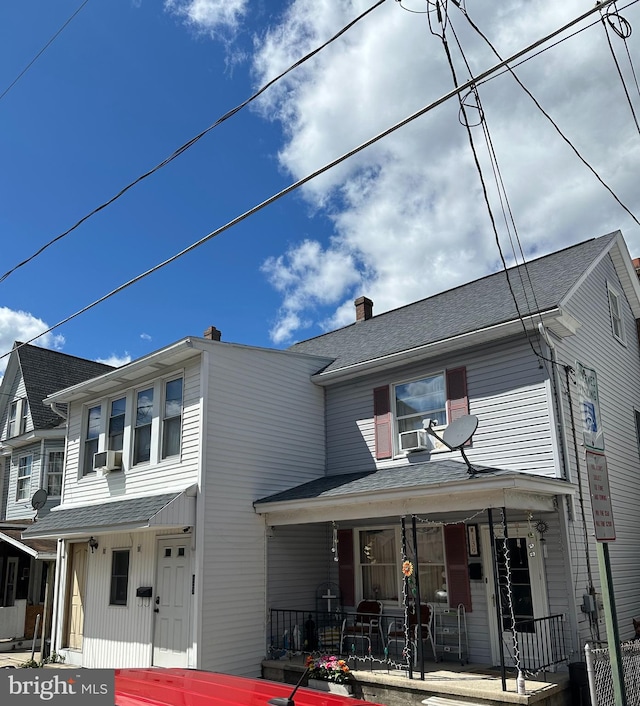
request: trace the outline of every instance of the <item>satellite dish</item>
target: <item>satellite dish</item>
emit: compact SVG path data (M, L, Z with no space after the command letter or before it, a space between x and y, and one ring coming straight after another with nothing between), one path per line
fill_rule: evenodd
M471 438L475 432L478 426L478 418L474 415L465 415L453 421L449 425L444 431L442 435L442 439L447 446L452 449L457 449L465 445Z
M43 488L39 488L34 494L31 500L32 508L37 511L44 507L48 497L48 492Z

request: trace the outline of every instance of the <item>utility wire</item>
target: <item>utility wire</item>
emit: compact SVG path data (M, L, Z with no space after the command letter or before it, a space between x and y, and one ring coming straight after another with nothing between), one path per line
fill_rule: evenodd
M35 56L4 91L0 95L0 100L2 100L5 96L18 82L27 72L37 60L55 40L67 26L85 6L89 0L85 0L76 10L63 24Z
M185 152L211 131L227 120L255 100L270 87L292 71L317 54L345 33L366 16L383 4L387 0L379 0L346 25L325 42L301 58L280 74L269 81L247 99L220 117L211 125L182 145L161 162L128 184L108 200L95 208L65 231L45 244L30 256L16 265L0 277L0 282L2 282L18 269L29 263L55 243L68 235L90 218L116 201L129 190L167 165Z
M610 194L614 199L633 220L640 227L640 221L635 215L621 200L613 190L583 156L563 132L558 125L529 90L518 77L511 67L509 67L507 63L506 68L518 84L530 98L539 110L548 120L562 139L570 148L587 169L593 174L600 183ZM502 58L490 41L473 21L465 11L463 14L471 26L488 45L497 58ZM598 4L595 9L600 10L616 0L611 0L608 2Z
M223 225L173 256L142 273L35 336L22 344L28 344L65 324L148 276L212 239L317 177L422 116L454 97L459 95L514 61L530 52L598 10L599 5L507 58L481 73L395 124L389 128L294 183ZM9 356L10 352L0 355L0 359ZM607 5L615 0L605 0Z

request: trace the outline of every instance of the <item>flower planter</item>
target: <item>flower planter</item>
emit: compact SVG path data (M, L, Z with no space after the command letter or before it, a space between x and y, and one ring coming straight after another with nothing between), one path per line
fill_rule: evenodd
M320 691L343 695L346 696L352 696L352 685L348 684L342 684L328 681L309 678L308 683L308 687Z

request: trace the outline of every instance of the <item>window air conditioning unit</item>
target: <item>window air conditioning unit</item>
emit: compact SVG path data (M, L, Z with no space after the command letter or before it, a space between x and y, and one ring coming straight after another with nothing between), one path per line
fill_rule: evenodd
M419 430L408 431L400 433L400 450L406 452L429 450L433 448L433 445L426 430L424 429L417 429Z
M122 465L122 451L107 450L94 454L93 463L93 469L100 475L107 475L109 472L120 469Z

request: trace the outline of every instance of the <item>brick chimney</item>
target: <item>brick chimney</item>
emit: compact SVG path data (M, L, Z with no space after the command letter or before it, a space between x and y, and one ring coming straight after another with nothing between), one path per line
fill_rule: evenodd
M366 297L362 296L355 300L354 304L356 309L356 322L358 322L370 319L373 315L373 301Z
M214 341L221 341L221 333L215 326L211 326L205 330L204 335L203 333L204 338Z
M640 258L636 258L631 261L633 265L637 276L640 278Z

